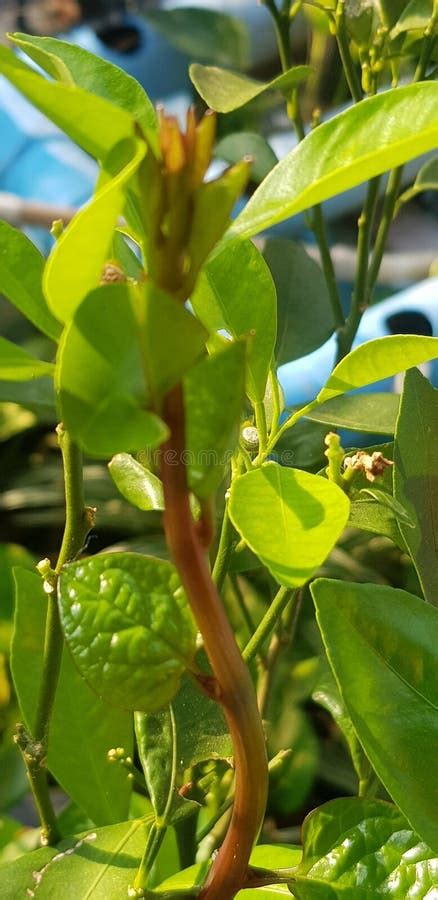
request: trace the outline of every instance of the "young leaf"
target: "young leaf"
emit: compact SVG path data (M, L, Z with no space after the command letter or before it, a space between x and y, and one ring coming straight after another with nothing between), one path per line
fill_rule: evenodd
M98 286L100 281L117 221L123 210L126 186L136 171L145 154L146 148L145 143L138 141L130 140L123 144L123 153L129 155L129 161L118 174L101 188L87 206L77 214L58 240L48 260L44 275L44 290L50 309L61 322L68 322L87 293Z
M143 364L145 372L147 392L153 403L157 403L205 353L208 333L201 323L178 301L158 288L151 282L147 282L134 301L136 315L138 323Z
M158 145L157 136L158 130L155 110L143 87L130 75L114 64L91 53L82 47L54 38L15 33L12 37L15 44L57 81L70 85L75 85L106 100L129 113L140 125L154 148Z
M177 692L183 672L191 662L196 649L196 629L175 569L170 563L133 553L114 553L102 554L65 567L59 580L59 598L62 622L68 645L78 669L96 693L112 705L132 710L155 711L170 701Z
M325 385L317 396L317 402L321 403L354 389L365 386L392 376L412 367L436 358L438 354L438 338L409 335L393 335L368 341L359 346L342 359L334 369Z
M75 900L117 900L128 895L128 889L132 884L142 856L152 821L152 815L146 818L136 819L86 832L64 840L55 847L47 847L28 853L1 868L2 890L2 900L16 900L18 896L29 897L36 896L40 900L47 900L54 897L70 897Z
M399 34L416 29L420 29L424 31L427 27L433 15L433 0L410 0L405 6L400 17L392 29L390 35L392 39L396 38Z
M357 584L319 579L311 587L323 640L347 710L366 753L384 786L422 839L434 849L438 850L438 824L436 813L438 798L438 785L429 777L435 766L435 747L438 740L436 653L438 638L438 611L417 597L399 589L375 584Z
M438 137L438 83L426 82L390 90L368 99L341 113L308 134L272 171L252 196L244 210L235 221L230 231L230 236L249 237L306 209L430 150L436 149Z
M64 423L84 449L92 455L107 457L119 452L139 450L147 446L156 446L167 438L167 429L156 415L144 409L146 390L138 333L138 324L133 312L134 288L122 284L103 286L90 293L78 309L73 320L64 332L57 363L57 383L60 395L61 410Z
M438 156L435 156L424 164L418 173L412 186L410 187L399 197L396 210L398 211L401 205L409 201L419 194L426 191L438 191Z
M219 65L233 65L237 67L244 67L247 61L248 39L245 28L238 19L212 9L198 7L193 8L147 9L147 19L170 43L189 57L215 62Z
M210 331L225 330L236 340L248 337L247 374L247 393L254 402L263 400L276 337L276 302L275 287L268 267L260 253L250 241L236 241L227 245L226 249L208 262L200 278L192 299L192 303L198 317Z
M278 333L275 354L278 366L293 361L315 350L329 338L334 331L335 325L326 282L321 269L299 244L286 239L271 239L266 242L263 254L271 272L277 292L278 322Z
M108 467L112 478L116 486L124 498L135 507L145 511L164 509L164 500L162 483L159 478L149 471L139 462L130 455L125 453L120 453L113 457Z
M98 825L111 824L127 817L131 787L122 769L108 761L107 752L114 747L123 746L129 754L132 747L132 723L130 714L109 707L94 694L80 676L68 652L64 650L61 670L50 727L48 767L62 787L85 813ZM32 730L43 669L43 655L47 601L41 577L23 569L15 569L16 599L15 627L12 646L12 670L15 688L26 725Z
M250 132L236 132L227 135L216 144L215 151L215 157L230 164L235 164L248 154L252 160L250 177L252 182L261 182L276 164L278 160L268 141L261 134Z
M184 815L194 811L195 807L178 793L183 784L185 771L200 762L213 759L228 759L232 754L232 747L223 715L218 704L208 698L188 680L184 679L181 688L171 705L153 714L135 713L135 721L138 749L148 788L156 816L169 824Z
M400 530L416 568L425 597L430 603L438 605L438 545L436 537L438 533L438 392L418 370L414 369L406 373L395 438L394 469L394 497L407 510L415 528L399 521Z
M372 897L385 897L389 900L400 900L411 893L410 886L414 885L418 897L427 898L438 884L434 871L437 863L432 852L417 836L397 808L383 801L354 798L331 800L310 814L305 821L303 831L304 856L296 877L291 880L291 889L297 900L365 900Z
M20 347L16 345L4 338L0 336L0 379L7 381L24 381L38 379L54 373L54 364L41 361L32 356Z
M102 162L116 144L134 134L134 125L133 116L102 98L94 96L81 88L54 82L50 82L21 61L8 47L0 46L0 71L27 99L93 157Z
M191 80L208 107L220 113L228 113L243 106L263 93L270 90L278 90L287 96L291 94L294 88L309 77L312 72L312 67L304 65L295 66L268 82L262 82L248 77L242 74L213 66L204 66L194 62L190 67L189 72Z
M285 469L275 463L268 463L262 467L237 478L232 483L229 505L229 513L235 528L280 584L296 588L305 583L323 562L341 534L348 520L350 502L341 489L324 478L296 469Z
M62 329L60 325L48 309L41 287L44 267L44 260L35 245L21 232L5 222L0 221L0 290L21 313L25 316L42 332L54 341L59 339Z
M184 395L186 411L186 441L188 456L188 479L191 490L199 498L208 497L216 490L222 478L238 440L238 431L244 397L246 347L243 342L233 343L220 352L202 361L190 371L184 381Z
M372 393L366 392L336 397L317 407L306 416L310 420L326 424L332 427L346 429L361 432L386 435L394 434L400 402L399 394L380 392Z

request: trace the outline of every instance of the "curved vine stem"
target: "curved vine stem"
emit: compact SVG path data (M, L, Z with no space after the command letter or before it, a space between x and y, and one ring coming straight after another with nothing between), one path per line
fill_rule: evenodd
M164 489L165 505L164 522L167 542L204 641L205 648L213 673L212 694L222 706L233 742L235 774L235 795L230 825L223 843L214 861L201 894L202 900L232 900L246 878L250 854L263 820L267 794L267 760L264 735L253 685L248 669L244 663L216 587L211 577L205 548L200 544L191 512L184 459L185 439L185 421L182 389L180 384L168 394L163 405L162 415L170 430L170 438L161 450L161 475Z

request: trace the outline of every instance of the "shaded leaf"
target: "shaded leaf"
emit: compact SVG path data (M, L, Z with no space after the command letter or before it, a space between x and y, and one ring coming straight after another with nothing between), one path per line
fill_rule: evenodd
M418 598L404 591L381 585L356 584L320 579L311 586L319 624L329 660L335 675L346 707L360 741L382 783L423 840L435 850L438 846L438 824L436 815L438 787L430 776L435 764L435 748L438 737L438 690L436 678L436 650L438 638L438 611Z
M112 709L97 698L80 676L68 652L64 651L50 728L48 767L63 788L78 805L96 824L103 825L119 821L127 815L131 788L123 770L108 761L107 752L115 746L123 746L129 754L132 747L132 723L130 714ZM43 668L43 655L47 599L40 576L22 569L14 569L16 588L16 611L11 663L14 683L23 717L28 728L33 728Z
M412 558L426 599L431 603L438 605L438 392L418 370L414 369L406 373L395 439L394 464L394 497L407 510L410 521L414 523L414 529L407 522L399 521L400 530Z
M177 8L169 9L147 9L147 20L175 47L192 58L215 62L220 65L233 65L240 67L246 64L248 49L248 39L246 29L239 20L215 10L197 7Z
M339 487L323 478L297 469L284 469L276 463L268 463L262 467L237 478L233 481L230 494L229 511L232 522L241 536L267 567L276 580L281 584L292 587L304 584L324 561L347 523L350 504L348 499Z
M398 394L381 392L375 393L366 392L350 394L329 400L311 411L306 417L313 421L324 423L333 427L375 434L389 435L394 433L400 404L400 398Z
M24 315L41 331L56 342L63 329L48 309L42 290L42 280L44 265L44 260L35 245L21 232L5 222L0 221L0 290L20 312Z
M42 378L47 375L53 374L54 370L53 364L41 361L32 356L20 347L16 345L4 338L0 336L0 379L8 381L24 381Z
M278 366L293 361L315 350L331 336L335 327L330 299L324 275L318 265L298 243L284 239L271 239L266 242L263 254L271 272L277 292L278 330L275 354Z
M105 553L65 567L59 581L59 598L62 622L68 645L78 669L96 693L112 705L133 710L155 711L170 701L177 692L182 674L191 662L195 652L196 628L174 567L167 562L133 553Z
M190 66L189 72L190 77L199 94L210 108L221 113L228 113L241 107L265 92L271 90L277 90L286 95L290 95L295 87L308 78L312 71L311 67L305 65L295 66L268 82L261 82L237 72L210 66L205 66L195 63Z
M227 135L218 142L215 148L215 156L220 159L230 164L234 164L248 155L252 158L250 177L252 181L261 182L276 164L278 160L268 141L258 133L246 132L235 132L235 133Z
M411 30L420 29L425 30L431 20L433 12L433 0L410 0L405 6L401 15L392 29L391 34L391 38L395 38L400 34Z

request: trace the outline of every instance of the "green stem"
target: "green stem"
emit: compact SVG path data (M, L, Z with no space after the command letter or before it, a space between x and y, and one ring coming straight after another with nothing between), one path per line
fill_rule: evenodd
M273 434L268 444L266 456L270 454L281 437L298 421L305 416L318 405L318 400L315 399L291 415L282 425L275 434ZM261 457L260 464L265 460Z
M226 504L224 511L218 548L212 572L212 579L218 590L221 591L229 567L229 563L233 548L233 542L234 530L228 513L228 509Z
M341 59L347 83L352 97L355 103L359 102L362 98L362 94L360 82L351 54L348 36L345 25L344 0L339 0L337 9L333 20L335 24L336 32L336 38Z
M253 634L255 630L255 626L252 620L251 614L247 608L243 594L240 587L238 579L236 575L231 575L230 578L242 617L250 634Z
M149 832L147 842L141 863L136 875L133 887L136 890L143 890L146 888L152 866L161 847L167 828L166 826L154 821Z
M257 401L254 405L255 419L259 442L259 452L263 455L266 451L267 444L268 440L267 427L266 413L263 401Z
M333 317L337 328L343 328L345 320L336 279L336 275L328 241L326 228L321 206L317 205L313 210L311 226L317 242L320 254L321 263L327 286L333 313Z
M93 524L94 511L85 509L83 489L82 454L61 424L57 430L63 460L66 509L65 527L62 544L55 570L55 576L48 598L41 682L37 705L33 734L28 734L22 726L17 727L16 741L23 755L33 795L41 821L41 839L43 844L54 844L61 838L49 794L47 772L47 751L50 723L60 672L63 647L63 636L57 603L56 590L57 579L64 564L74 559L82 549L86 536Z
M377 281L387 241L388 235L393 219L398 197L403 170L403 166L391 171L388 180L384 201L381 219L377 233L372 257L368 272L367 289L365 299L365 305L369 305Z
M244 649L242 654L243 658L247 664L253 660L259 653L261 648L266 640L274 629L284 611L288 605L291 598L291 589L286 587L280 587L268 609L258 626L255 632ZM298 592L294 592L294 597L297 596Z
M366 200L361 214L358 221L358 237L355 281L353 289L351 310L343 327L339 329L337 337L337 363L350 352L355 337L363 314L370 300L369 283L369 255L371 235L377 201L381 179L378 177L371 180L368 185Z

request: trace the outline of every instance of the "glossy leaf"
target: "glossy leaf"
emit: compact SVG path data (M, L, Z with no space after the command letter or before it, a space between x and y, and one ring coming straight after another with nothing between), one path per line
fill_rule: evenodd
M431 82L415 84L381 93L339 114L313 131L276 166L252 196L245 208L233 224L230 234L249 237L271 226L430 150L436 149L438 138L438 84Z
M402 33L420 28L424 31L427 27L432 17L433 11L433 0L411 0L407 2L400 17L392 29L391 36L393 39Z
M325 279L319 266L306 252L302 246L292 241L283 239L272 239L267 241L263 253L272 275L276 287L278 311L278 333L275 353L278 366L293 361L313 351L323 344L332 334L335 327L330 299Z
M223 137L215 146L215 157L230 164L235 164L247 155L251 156L251 181L261 182L276 164L278 160L268 141L261 134L250 132L236 132Z
M0 379L7 381L26 381L40 378L54 373L54 364L41 361L32 356L20 347L16 345L4 338L0 336Z
M57 366L57 383L63 420L67 428L86 451L95 456L109 457L118 452L133 451L149 446L156 446L167 438L167 429L157 416L143 408L146 392L137 323L132 306L133 289L125 285L102 286L90 293L78 309L74 318L63 334Z
M423 840L434 850L438 850L438 823L436 815L438 787L430 777L435 765L435 748L438 738L436 651L438 636L438 611L417 597L399 589L373 584L356 584L322 579L316 581L311 587L323 640L345 704L359 739L382 783Z
M409 335L393 335L372 340L359 346L346 356L334 369L325 385L318 395L317 400L319 404L326 401L356 388L362 387L392 376L407 369L438 357L438 338Z
M24 315L42 332L56 342L63 330L48 308L41 288L44 265L44 260L35 245L21 232L5 222L0 221L0 290L20 312Z
M248 473L234 480L231 487L229 506L230 517L239 534L267 567L276 580L281 584L292 587L303 585L324 561L347 523L349 511L349 500L340 488L323 478L297 469L285 469L275 463L268 463L261 468Z
M245 66L247 60L248 40L245 28L239 20L212 9L196 7L162 9L147 9L147 19L170 43L192 59L204 60L222 65Z
M117 488L125 499L134 506L145 511L164 509L164 503L163 488L161 480L130 455L125 453L120 453L113 457L109 465L110 474Z
M140 125L154 147L157 147L157 119L154 107L143 88L138 81L118 66L89 52L82 47L54 38L15 33L13 37L13 42L49 74L54 79L68 85L75 85L106 100L129 113Z
M261 82L240 73L212 66L205 66L195 63L190 66L189 72L191 80L208 107L220 113L228 113L243 106L263 93L270 90L277 90L286 95L290 95L295 87L308 78L312 71L311 67L305 65L295 66L268 82Z
M26 854L14 862L1 867L2 900L15 900L19 896L35 896L40 900L50 900L55 897L63 897L68 900L118 900L125 896L134 879L146 842L153 816L146 819L137 819L86 832L64 840L55 847L48 847Z
M411 527L400 521L399 527L415 566L426 600L438 606L438 483L437 479L438 465L438 392L418 370L414 369L406 373L395 439L394 498L403 505L416 527Z
M86 814L98 825L111 824L127 817L131 787L123 770L107 760L107 752L114 747L123 746L129 754L132 747L132 723L130 714L109 707L92 692L79 674L68 651L64 651L60 679L57 689L50 729L48 767L62 787ZM21 713L28 728L33 728L43 667L43 655L47 601L41 577L24 569L15 569L16 597L15 628L12 647L12 670L15 688L20 703Z
M196 314L210 331L225 330L236 340L248 337L247 378L247 393L254 402L263 400L276 337L276 301L275 288L269 269L262 256L251 242L235 241L207 264L198 282L192 301Z
M305 821L303 831L304 857L298 871L298 878L292 880L291 888L297 900L365 900L382 897L403 900L415 897L424 900L433 895L438 882L434 855L412 830L404 817L396 807L382 801L350 798L330 801L311 813Z
M105 553L65 567L59 582L59 596L62 622L68 645L78 669L96 693L115 706L133 710L155 711L170 701L177 692L183 672L191 662L195 651L196 629L175 569L170 563L133 553Z
M78 87L49 81L21 61L8 47L0 46L0 72L37 108L63 130L90 155L101 161L105 159L112 147L134 134L134 123L131 115L104 99L93 95Z
M394 434L400 402L398 394L381 392L373 393L366 392L336 397L317 407L308 414L307 418L313 421L320 422L334 427L368 433L387 435Z
M199 762L214 759L226 759L232 755L232 747L223 715L219 706L191 683L188 679L184 679L181 688L171 705L153 714L136 713L135 720L138 749L151 799L157 817L165 819L167 824L195 811L197 807L191 802L183 799L178 792L184 782L184 773Z
M164 394L172 388L182 377L206 352L207 329L185 308L183 304L159 289L151 282L147 282L142 291L137 294L134 303L138 323L143 365L145 373L147 393L153 404L158 404Z
M239 427L244 397L246 349L243 342L231 343L227 348L202 361L190 371L184 382L184 396L186 411L186 443L188 454L188 475L189 487L198 498L207 498L216 490L230 461L238 440Z
M320 669L317 683L312 692L312 700L329 712L341 731L346 741L356 773L359 779L369 777L371 769L370 763L364 753L346 709L334 676L325 657L321 657L320 662Z
M292 845L280 844L272 845L257 845L253 850L250 860L250 864L256 867L268 869L287 869L298 865L302 856L301 848ZM195 886L203 885L209 867L205 864L198 864L178 873L165 881L157 889L158 895L167 891L189 890ZM262 888L241 890L236 895L236 900L277 900L282 897L291 897L287 884L278 884Z
M123 211L126 186L135 173L145 153L145 143L128 141L124 150L131 158L118 174L101 188L87 206L77 214L58 240L48 260L44 275L44 291L50 308L60 321L68 322L87 293L99 285L113 235L119 217Z

